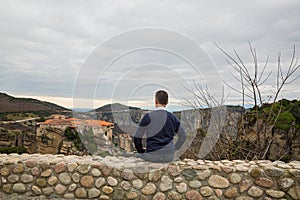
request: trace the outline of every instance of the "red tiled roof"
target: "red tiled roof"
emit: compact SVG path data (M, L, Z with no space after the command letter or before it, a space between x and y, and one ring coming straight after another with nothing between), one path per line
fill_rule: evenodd
M69 118L67 119L49 119L42 123L40 124L49 125L68 125L72 126L77 125L84 123L88 125L89 126L97 127L100 126L110 126L114 124L112 123L101 120L83 120L85 121L75 118Z

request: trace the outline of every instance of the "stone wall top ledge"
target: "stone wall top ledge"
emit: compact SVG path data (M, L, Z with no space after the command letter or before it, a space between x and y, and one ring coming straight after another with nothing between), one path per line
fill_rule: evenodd
M138 158L132 157L120 157L109 156L105 157L93 156L79 156L71 155L67 156L60 154L55 155L51 154L0 154L0 165L7 165L19 163L34 162L38 164L41 163L48 163L51 165L55 165L59 163L63 162L67 164L71 163L84 164L97 165L101 164L120 169L125 168L134 168L140 165L156 168L166 166L166 164L158 163L149 163L142 160ZM300 161L292 161L288 163L281 161L259 160L255 160L251 161L247 160L221 160L217 161L205 160L200 159L200 160L185 159L183 160L178 160L168 164L172 165L176 165L190 167L194 169L211 169L227 171L239 171L243 172L253 168L262 168L267 169L271 167L274 168L274 167L285 170L294 169L300 169Z

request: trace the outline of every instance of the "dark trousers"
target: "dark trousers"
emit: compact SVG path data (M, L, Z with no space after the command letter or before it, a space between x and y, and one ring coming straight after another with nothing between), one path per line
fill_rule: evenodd
M143 159L144 160L149 162L160 163L165 163L172 162L174 159L174 151L172 152L167 151L169 152L154 151L156 152L152 152L138 153L138 157Z

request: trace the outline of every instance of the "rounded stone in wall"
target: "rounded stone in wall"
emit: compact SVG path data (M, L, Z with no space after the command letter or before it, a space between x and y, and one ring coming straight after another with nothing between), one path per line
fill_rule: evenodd
M127 181L122 181L120 184L120 185L123 189L127 191L131 188L131 184Z
M111 186L116 186L118 183L117 179L113 177L109 176L107 179L107 183Z
M241 182L240 185L239 191L242 193L247 190L248 190L249 186L250 188L251 182L250 180L245 180Z
M166 198L164 193L160 192L156 193L153 197L152 200L165 200Z
M176 190L180 193L183 193L187 191L187 184L183 182L181 183L179 183L176 187L175 185Z
M33 182L33 178L34 179L32 175L24 174L21 176L21 181L24 183L29 183Z
M67 168L65 163L63 162L59 162L61 163L57 163L54 167L55 174L56 173L60 173L66 171L66 167Z
M253 186L248 190L248 194L253 197L260 197L263 193L263 191L259 188L255 186Z
M274 198L278 198L276 199L284 197L285 193L283 191L269 190L264 191L270 196Z
M22 193L26 192L26 186L22 183L17 183L13 185L13 191L17 193Z
M223 192L221 189L215 189L214 191L217 197L218 197L222 196Z
M211 171L207 169L208 170L206 170L199 172L198 177L198 179L203 180L204 180L210 176L211 175Z
M182 198L183 200L182 195L175 191L172 190L168 192L168 199L177 200L181 200Z
M281 189L285 191L287 190L294 185L295 181L293 179L289 178L282 178L284 179L280 179L278 182L279 185Z
M75 199L75 197L73 193L66 193L68 194L64 194L64 199Z
M112 187L108 186L104 186L102 189L102 191L106 194L110 194L114 192L112 191L114 191Z
M101 195L99 194L101 193L98 189L94 188L92 188L88 190L88 197L91 198L96 198Z
M174 180L175 183L179 183L183 181L183 178L181 177L176 177Z
M28 160L25 162L25 166L31 168L35 167L37 165L37 161L35 160Z
M19 177L17 175L13 174L11 175L9 175L7 179L10 183L15 183L19 181Z
M91 165L87 164L80 164L77 168L78 172L82 174L87 174L91 169Z
M0 172L1 176L8 176L10 173L10 169L6 167L2 167L4 168L1 168Z
M238 191L236 187L232 187L228 188L224 193L224 196L228 198L233 198L238 196Z
M134 174L132 170L130 169L124 169L121 175L123 178L123 179L131 181L129 180L132 180L134 178Z
M269 188L273 186L273 181L270 179L262 177L259 178L255 180L255 184L257 184L257 185L262 187Z
M80 179L80 175L78 173L74 173L72 176L72 179L75 183L79 183Z
M54 176L52 176L47 180L49 181L47 181L49 185L53 186L54 185L58 182L58 178Z
M135 199L139 196L138 195L136 192L132 191L126 194L127 199Z
M151 195L155 193L156 192L156 188L155 184L151 183L147 183L143 189L142 188L142 193L146 195Z
M95 177L99 177L101 175L101 171L98 169L95 168L91 170L92 175Z
M77 186L74 182L73 184L71 184L68 188L69 191L72 192L77 188Z
M240 196L235 199L237 200L252 200L254 199L248 196ZM265 198L265 200L266 200L266 199Z
M255 167L253 168L251 168L250 171L250 175L254 178L256 178L260 176L261 174L261 170L259 168Z
M170 165L168 168L168 172L170 176L174 177L180 175L180 170L179 166Z
M230 182L234 184L236 184L240 182L241 182L242 178L239 174L235 173L232 173L229 178Z
M208 182L211 187L218 188L227 188L229 185L229 181L223 177L218 175L213 175L209 178Z
M141 179L136 179L132 181L132 183L133 187L137 189L141 189L143 187L143 183Z
M45 187L47 184L47 182L45 178L37 178L36 180L36 184L41 187Z
M10 194L12 191L12 185L10 184L4 184L2 187L3 191L6 193Z
M189 182L189 186L192 188L196 189L201 187L202 186L201 182L197 180L192 180L194 181Z
M43 161L40 163L40 167L44 170L50 168L50 162L47 161Z
M46 187L42 189L42 193L47 196L53 193L53 188L51 187Z
M300 178L300 170L298 169L289 169L289 172L293 177Z
M59 174L59 180L62 184L67 185L71 183L71 177L67 174L69 173L64 172L64 173Z
M205 187L201 187L200 190L201 195L205 196L206 197L211 196L213 194L213 190L209 187L207 186L203 186Z
M67 189L66 186L65 186L61 184L57 184L54 189L57 195L58 193L59 195L64 194Z
M40 174L40 169L37 167L33 167L31 170L32 175L35 176L39 176Z
M192 180L197 174L195 170L189 169L184 169L181 173L186 180Z
M80 184L84 187L89 187L87 188L93 187L94 183L94 178L92 176L86 175L88 176L83 176L80 181Z
M187 192L186 193L185 195L188 200L202 200L202 198L198 191L194 190L191 190Z
M21 163L19 163L15 165L12 170L13 173L19 174L23 172L24 172L24 165Z
M98 188L99 188L105 184L106 182L104 177L102 177L98 178L95 182L95 186Z
M85 189L85 188L80 187L82 188L77 188L75 191L75 196L79 198L86 198L87 197L87 193Z
M52 169L47 169L41 173L41 177L47 177L51 176L52 172Z
M298 199L296 200L300 199L300 186L295 186L291 188L290 188L288 192L288 194L294 199Z
M173 181L169 176L163 175L161 179L160 185L159 187L162 192L164 192L172 189Z
M265 167L264 170L267 174L268 175L272 177L279 177L283 175L284 174L284 170L280 169L281 168L271 167Z
M161 171L160 170L156 170L154 171L149 173L149 180L152 181L158 181L161 177Z
M117 188L113 193L112 195L112 199L121 200L123 200L125 197L125 193L121 188Z
M40 188L34 185L32 187L32 191L35 193L33 194L40 195L42 192Z
M77 168L78 164L76 163L69 163L67 166L68 171L71 172L72 172Z

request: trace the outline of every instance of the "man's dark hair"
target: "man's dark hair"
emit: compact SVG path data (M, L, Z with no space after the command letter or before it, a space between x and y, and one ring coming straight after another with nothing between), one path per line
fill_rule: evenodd
M158 102L159 104L166 105L168 104L168 94L167 92L163 90L160 90L155 93L155 98Z

